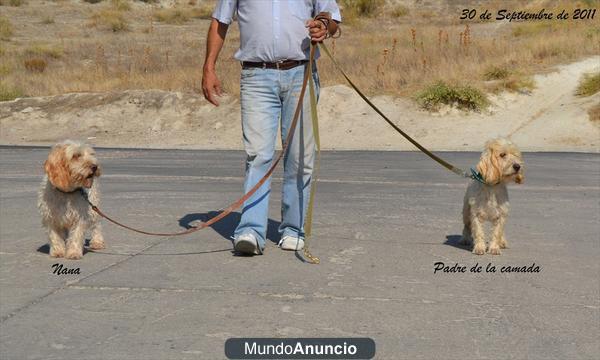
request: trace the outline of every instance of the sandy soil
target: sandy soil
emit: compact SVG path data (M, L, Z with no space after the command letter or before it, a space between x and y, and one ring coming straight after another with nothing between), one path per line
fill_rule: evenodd
M197 94L160 91L125 91L110 93L80 93L46 97L17 99L13 101L0 103L0 144L37 145L51 144L66 138L82 140L96 146L115 147L220 149L242 149L239 102L231 97L222 98L220 107L213 107ZM586 98L574 97L574 91L582 74L600 70L600 56L558 67L555 72L534 76L537 88L530 93L505 93L492 97L493 106L484 113L467 113L448 107L436 113L421 111L411 100L380 96L374 98L374 103L403 129L424 145L434 150L480 150L486 139L500 135L511 137L524 151L565 151L598 152L600 148L600 127L589 121L587 110L600 101L600 93ZM323 149L382 150L414 150L413 146L395 132L348 87L339 85L323 88L319 106Z

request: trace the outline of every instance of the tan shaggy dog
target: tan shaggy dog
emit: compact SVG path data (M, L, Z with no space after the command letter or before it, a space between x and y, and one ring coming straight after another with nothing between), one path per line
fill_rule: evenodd
M509 199L506 184L512 181L521 184L524 180L524 164L521 152L512 142L504 138L500 138L487 141L476 170L482 175L486 185L474 180L468 187L464 199L463 216L464 228L461 243L465 245L473 245L473 253L479 255L486 253L486 246L484 234L483 221L490 221L494 227L488 251L491 255L501 255L501 249L507 247L507 242L504 233L504 228L509 211Z
M50 246L49 254L53 257L64 257L68 259L80 259L83 255L84 240L86 231L90 229L91 237L89 245L91 249L101 249L105 247L98 216L91 208L82 195L79 189L86 189L89 199L92 203L97 204L99 196L97 178L101 172L93 149L86 145L70 141L65 141L54 146L44 164L44 168L46 173L38 197L38 205L42 218L42 224L47 228Z

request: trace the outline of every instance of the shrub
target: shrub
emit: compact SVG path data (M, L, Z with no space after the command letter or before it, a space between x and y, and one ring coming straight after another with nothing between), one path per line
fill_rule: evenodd
M600 91L600 72L593 74L587 74L583 76L580 82L576 91L576 95L581 96L590 96Z
M26 95L20 89L8 86L2 83L0 83L0 101L9 101L13 100L17 98L23 97Z
M115 10L106 9L92 15L91 20L91 26L102 27L112 30L114 32L127 31L129 28L127 21L124 16L122 12Z
M169 24L173 24L180 25L186 22L190 19L190 15L181 9L172 8L170 9L164 9L155 11L153 15L156 20L162 22Z
M400 4L397 4L393 9L391 13L392 17L398 18L401 17L405 16L409 14L409 10L407 7Z
M14 7L18 7L24 4L26 2L23 0L8 0L7 3L9 5ZM4 3L3 1L2 3Z
M385 4L385 0L342 0L341 2L343 14L344 19L353 19L357 17L371 17L377 14L377 13L382 7Z
M61 58L63 54L63 50L58 47L52 47L48 45L41 45L33 45L29 47L24 50L24 55L27 57L43 57L56 59Z
M12 25L8 19L2 16L0 16L0 39L3 40L9 40L10 38L13 34L13 30Z
M190 16L193 18L204 19L210 19L212 18L213 8L214 7L209 4L205 4L202 6L193 8L190 12Z
M38 73L44 72L47 66L47 61L42 58L32 58L28 59L24 59L24 65L27 70L33 72L40 72Z
M45 25L52 24L55 22L53 17L49 16L45 16L42 20L42 24L47 24Z
M131 6L128 0L111 0L111 5L115 10L122 11L127 11L131 10Z
M12 72L12 68L7 64L0 64L0 76L5 76L11 73Z
M422 107L428 110L434 110L438 109L440 105L444 104L449 105L454 105L459 108L479 111L487 107L489 103L486 96L479 90L471 86L449 85L442 81L438 81L417 94L416 100Z
M494 66L490 66L492 67L487 68L483 75L484 79L488 81L493 80L497 80L506 79L509 75L509 70L503 67Z

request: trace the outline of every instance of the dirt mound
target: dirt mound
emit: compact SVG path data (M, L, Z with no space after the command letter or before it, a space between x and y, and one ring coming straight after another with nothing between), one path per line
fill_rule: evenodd
M181 148L216 149L242 149L239 102L228 96L221 99L221 106L215 107L207 103L200 95L155 90L151 91L129 91L109 93L79 93L48 97L26 98L0 103L0 144L48 145L66 138L83 140L94 145L116 147ZM525 151L570 151L599 152L600 129L588 119L587 110L600 101L600 94L585 98L575 97L574 91L582 74L600 70L600 56L582 61L559 67L555 73L535 76L536 88L530 94L504 93L492 98L494 105L486 113L468 113L449 108L437 113L431 113L420 110L409 100L382 96L374 97L373 102L397 124L424 145L434 150L480 150L486 139L497 136L509 136ZM324 88L321 93L319 106L323 149L370 150L414 150L413 146L392 130L348 87L341 85Z

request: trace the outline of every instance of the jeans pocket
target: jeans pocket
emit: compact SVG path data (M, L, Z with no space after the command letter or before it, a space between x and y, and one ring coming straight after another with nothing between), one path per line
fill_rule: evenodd
M257 68L250 68L246 69L242 69L241 72L241 79L247 79L252 77L256 75Z

